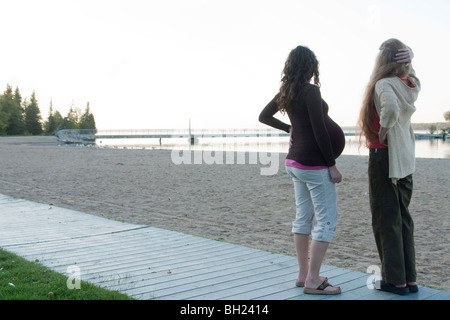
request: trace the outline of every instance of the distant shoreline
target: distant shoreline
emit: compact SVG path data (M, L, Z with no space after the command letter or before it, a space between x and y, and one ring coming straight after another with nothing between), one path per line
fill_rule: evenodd
M0 136L0 143L8 145L21 145L75 147L87 147L92 148L156 150L182 150L243 152L264 152L287 153L288 147L288 137L281 137L267 145L256 138L237 140L231 137L229 142L223 138L207 139L200 138L194 145L190 145L187 139L171 138L162 139L162 144L156 139L102 139L97 142L93 141L88 142L68 143L61 141L55 136ZM416 158L445 159L450 159L450 137L448 133L445 140L442 134L438 134L432 135L424 133L416 133ZM359 135L346 134L346 147L343 153L349 155L367 155L368 150L364 148L360 149L359 144ZM275 145L271 144L275 141Z
M436 126L436 130L438 130L445 129L450 127L450 122L433 122L431 123L412 123L413 130L424 130L428 131L431 125L432 125ZM347 131L352 131L359 132L359 129L357 125L353 126L341 126L341 127L344 132Z

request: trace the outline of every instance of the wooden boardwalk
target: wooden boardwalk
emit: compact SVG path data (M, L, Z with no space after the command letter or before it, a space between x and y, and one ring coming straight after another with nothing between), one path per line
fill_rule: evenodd
M421 286L419 293L401 296L369 289L366 284L369 274L327 265L323 266L322 275L329 277L334 285L340 285L344 293L336 296L326 296L306 295L294 285L297 272L297 262L295 257L282 255L142 225L137 225L115 221L75 211L0 195L0 247L31 261L35 261L67 276L73 275L68 267L74 266L78 268L81 279L112 290L117 290L137 299L174 300L304 300L308 299L375 300L405 299L410 300L450 300L450 293Z

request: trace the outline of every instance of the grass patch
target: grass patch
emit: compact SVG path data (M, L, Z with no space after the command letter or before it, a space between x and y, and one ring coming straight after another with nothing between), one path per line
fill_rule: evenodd
M67 276L53 271L35 262L30 262L14 254L7 252L0 248L0 300L135 300L126 295L116 291L111 291L101 288L89 283L81 281L80 289L69 289L67 286Z

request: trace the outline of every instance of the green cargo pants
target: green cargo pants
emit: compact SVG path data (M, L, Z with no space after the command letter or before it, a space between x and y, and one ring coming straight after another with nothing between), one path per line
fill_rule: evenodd
M397 285L416 281L415 255L414 234L414 223L408 209L413 191L413 180L411 175L399 180L394 184L389 177L389 166L388 149L370 149L368 170L369 180L370 205L372 216L372 225L376 243L381 262L382 277L385 282Z

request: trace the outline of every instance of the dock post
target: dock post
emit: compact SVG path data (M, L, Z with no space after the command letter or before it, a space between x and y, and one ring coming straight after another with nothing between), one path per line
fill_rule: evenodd
M195 137L192 135L191 130L191 120L189 117L189 137L190 145L194 145L195 143Z

